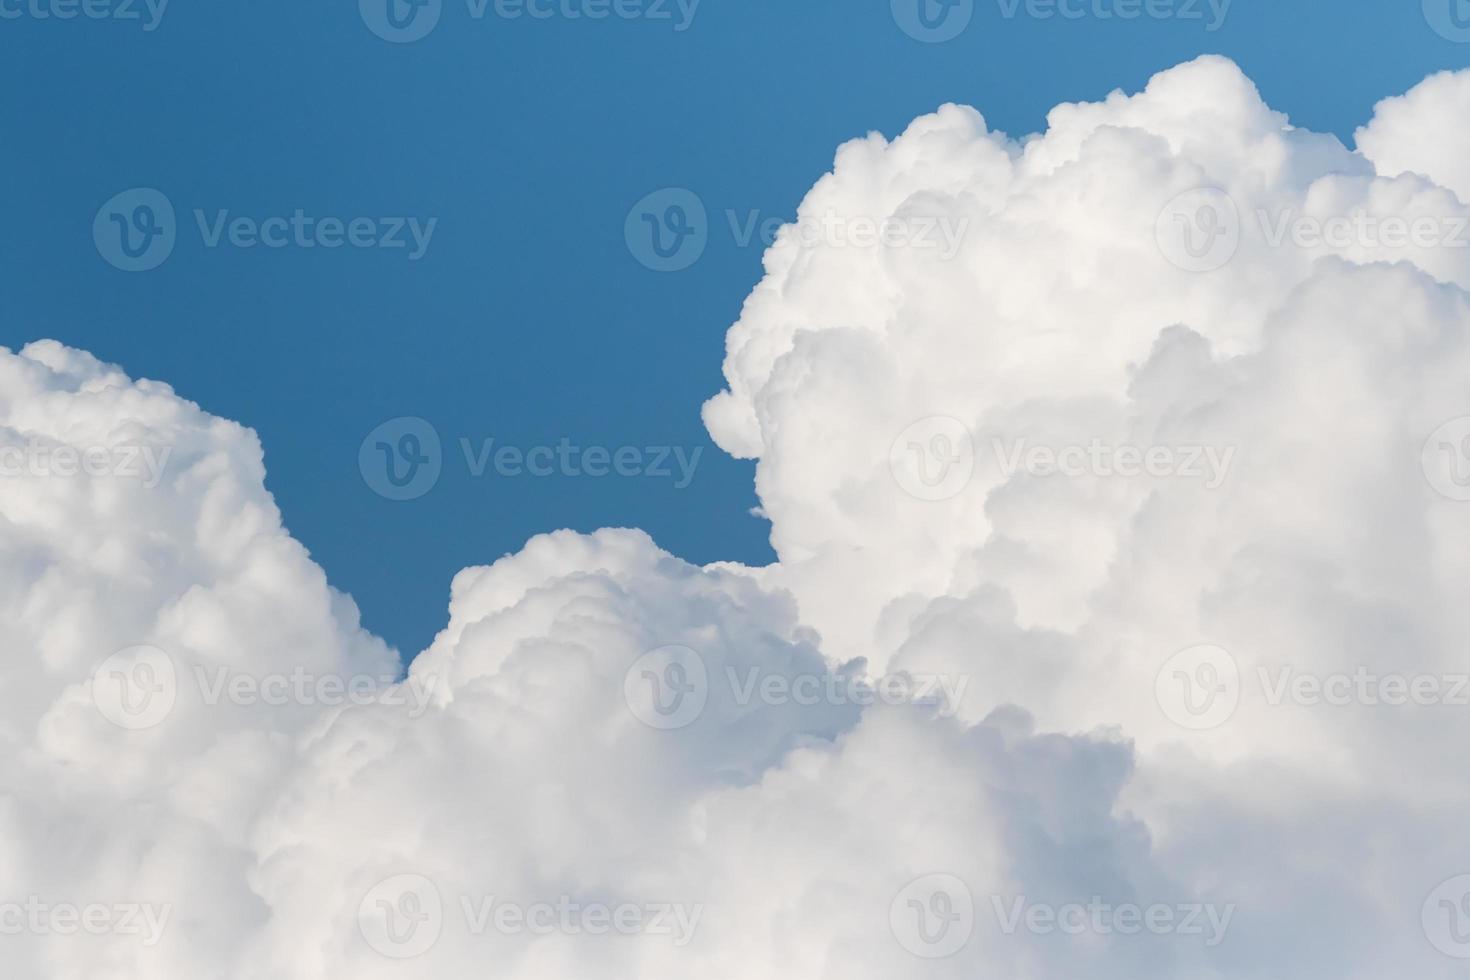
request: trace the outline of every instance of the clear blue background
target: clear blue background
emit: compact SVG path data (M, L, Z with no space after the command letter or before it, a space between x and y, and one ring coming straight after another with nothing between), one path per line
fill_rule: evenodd
M212 412L255 427L265 444L269 483L292 531L362 608L366 624L411 656L443 625L451 574L517 549L530 534L559 527L640 526L685 559L768 562L767 526L753 515L752 464L730 460L709 444L697 410L719 387L724 332L760 273L760 246L740 247L724 229L724 211L788 217L843 141L875 129L890 134L947 100L978 105L992 124L1017 135L1040 129L1051 105L1138 88L1157 70L1209 51L1231 55L1297 124L1349 137L1380 97L1400 93L1434 70L1470 65L1470 49L1431 32L1415 0L1236 0L1223 30L1208 34L1198 21L1004 20L995 0L979 0L971 28L949 44L920 44L897 29L887 0L705 0L687 33L664 21L470 20L462 0L447 0L439 27L419 43L390 45L367 30L353 1L214 3L173 0L155 33L134 22L0 20L0 345L52 336L174 387ZM203 249L188 213L194 207L262 217L302 208L317 216L437 215L440 222L426 257L410 264L402 251ZM505 442L707 446L694 485L680 492L668 480L469 477L455 443L460 436ZM151 273L126 274L104 263L92 245L91 220L104 200L134 185L163 189L188 224L171 259ZM445 473L433 492L413 502L388 502L366 488L356 460L361 439L382 420L406 414L428 418L445 438ZM636 263L623 242L624 219L634 201L666 185L694 189L711 209L710 248L690 270L660 275Z

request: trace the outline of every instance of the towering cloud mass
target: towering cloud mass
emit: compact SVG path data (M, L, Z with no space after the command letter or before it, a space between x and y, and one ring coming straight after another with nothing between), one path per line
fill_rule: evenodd
M1458 124L1470 107L1470 75L1442 75L1381 106L1353 149L1290 125L1229 61L1210 57L1160 74L1140 93L1054 109L1044 134L1013 141L966 107L946 106L891 142L875 135L849 143L803 202L800 218L845 233L782 236L728 341L726 389L704 408L711 435L729 453L758 460L758 490L780 561L767 569L687 565L635 531L551 534L455 580L447 627L406 673L280 524L253 433L52 341L0 356L0 620L7 655L0 667L0 940L9 974L29 978L836 978L1449 978L1470 954L1470 785L1460 751L1469 742L1470 314L1470 179ZM859 239L862 224L909 232Z

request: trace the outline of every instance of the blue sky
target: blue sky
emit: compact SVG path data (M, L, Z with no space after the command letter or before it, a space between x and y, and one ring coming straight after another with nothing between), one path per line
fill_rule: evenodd
M510 17L445 0L431 32L404 44L374 34L372 4L197 4L90 0L99 17L56 18L66 0L0 0L1 185L0 345L52 336L173 386L211 412L255 427L265 444L269 484L293 533L363 609L366 624L411 656L442 626L451 574L518 548L532 534L560 527L640 526L687 560L770 561L766 524L754 515L753 465L729 459L708 441L698 407L720 388L724 333L760 272L760 235L745 243L732 228L789 216L843 141L875 129L890 134L947 100L977 105L994 126L1018 135L1041 127L1051 105L1140 87L1154 71L1209 51L1230 55L1297 124L1349 137L1384 93L1400 93L1434 70L1470 66L1470 44L1456 42L1451 6L1375 0L1236 0L1215 31L1208 2L1160 5L1204 16L1121 19L1039 17L1004 0L977 0L966 29L943 44L906 35L887 0L703 0L688 21L677 5L625 2L636 17L568 18L598 0L561 0L550 18ZM98 250L116 219L147 232L133 188L155 188L174 210L172 251L150 271L124 272ZM698 258L671 272L629 243L646 214L672 221L667 188L686 188L704 212ZM433 486L376 492L370 470L380 442L401 462L431 434L441 443ZM368 438L386 419L423 418L428 431L395 426ZM285 246L249 246L263 235Z

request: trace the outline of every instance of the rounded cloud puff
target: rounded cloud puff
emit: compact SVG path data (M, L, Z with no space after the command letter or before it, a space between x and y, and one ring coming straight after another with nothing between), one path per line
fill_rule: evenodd
M1470 852L1456 826L1468 800L1458 749L1469 735L1462 585L1470 571L1470 288L1463 175L1438 141L1470 105L1464 77L1444 75L1381 107L1355 149L1291 126L1229 61L1208 57L1157 76L1142 93L1054 109L1046 133L1018 141L990 130L976 111L949 105L890 142L876 135L847 144L776 243L727 345L726 390L706 404L705 421L722 448L753 459L779 562L765 569L684 564L635 530L544 534L516 554L456 576L445 630L404 668L280 525L254 433L52 341L0 354L0 625L5 631L0 907L9 969L24 977L712 977L1314 978L1451 977L1470 946Z

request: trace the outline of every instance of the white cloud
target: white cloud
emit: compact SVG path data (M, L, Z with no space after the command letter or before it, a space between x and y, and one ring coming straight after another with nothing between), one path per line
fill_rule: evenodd
M1282 676L1370 678L1376 692L1428 678L1447 701L1463 668L1470 524L1455 491L1470 475L1452 420L1470 415L1470 248L1381 237L1389 220L1465 219L1455 158L1434 148L1470 100L1461 76L1443 76L1381 109L1353 149L1289 125L1229 61L1210 57L1157 76L1143 93L1054 109L1046 133L1019 141L989 131L976 111L948 106L890 142L875 135L846 145L801 212L965 227L957 252L782 235L728 342L727 389L705 407L710 432L730 452L759 459L758 488L781 561L767 569L685 565L635 530L538 536L518 554L456 576L446 629L379 701L323 696L322 679L392 676L397 661L280 525L253 433L51 341L0 356L0 451L12 450L0 504L0 626L5 632L0 912L9 969L24 977L820 977L1453 977L1459 963L1458 877L1470 871L1461 823L1468 705L1324 704L1276 685ZM111 461L133 446L165 462L155 483L126 472L57 472L58 446ZM858 681L902 683L904 676L965 683L960 704L893 704ZM94 912L95 936L66 925L87 905L155 912L157 943ZM1364 217L1340 244L1271 235L1304 216L1321 225ZM251 697L287 674L311 680L311 697ZM1017 445L1042 448L1068 470L1005 463ZM1179 231L1231 246L1202 265ZM200 675L246 679L240 693L209 696ZM1215 460L1212 479L1192 478L1187 459Z

